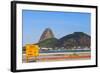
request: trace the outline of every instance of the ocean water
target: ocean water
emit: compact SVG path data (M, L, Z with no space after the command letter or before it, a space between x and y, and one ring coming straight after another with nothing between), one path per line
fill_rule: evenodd
M46 50L44 51L40 50L40 53L57 53L70 52L91 52L91 49L84 49L86 50L82 49L84 50L81 49L79 50Z

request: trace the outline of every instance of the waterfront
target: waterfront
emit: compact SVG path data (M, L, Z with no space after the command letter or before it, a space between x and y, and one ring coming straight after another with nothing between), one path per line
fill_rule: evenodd
M82 60L91 59L91 50L89 49L78 49L76 50L49 50L43 51L39 51L39 56L35 57L30 57L28 61L26 59L26 54L23 54L23 58L22 56L23 59L23 63L32 62L43 62L56 61L70 60Z

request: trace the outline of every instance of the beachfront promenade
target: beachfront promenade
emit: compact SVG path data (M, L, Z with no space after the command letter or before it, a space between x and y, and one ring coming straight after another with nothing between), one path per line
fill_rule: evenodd
M82 49L84 50L80 49L78 50L53 50L43 51L39 51L39 56L37 57L29 57L31 58L27 61L30 62L40 62L53 61L58 61L61 60L59 61L63 60L61 61L66 60L77 60L90 59L91 57L91 50L89 49L84 49L86 50ZM26 55L25 54L21 55L23 56L22 59L23 57L23 62L26 63L27 62L26 57Z

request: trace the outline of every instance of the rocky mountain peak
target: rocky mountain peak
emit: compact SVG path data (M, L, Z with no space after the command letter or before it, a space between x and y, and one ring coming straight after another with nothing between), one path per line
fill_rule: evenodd
M51 29L50 28L46 28L40 38L39 42L40 42L47 39L52 38L54 38L54 35Z

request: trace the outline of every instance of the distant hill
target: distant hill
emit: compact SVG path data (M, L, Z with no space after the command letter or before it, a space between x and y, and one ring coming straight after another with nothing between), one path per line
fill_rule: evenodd
M81 32L74 32L74 33L67 35L59 39L58 43L56 45L57 47L61 47L70 48L77 47L75 48L82 47L80 48L85 47L90 47L91 37L85 33Z
M41 47L52 48L54 48L58 40L59 39L54 38L50 38L45 40L38 42L40 43L36 43Z
M36 43L41 47L45 47L52 48L58 47L59 48L63 47L67 49L76 48L74 47L78 48L78 47L82 48L86 47L90 48L91 37L85 33L81 32L74 32L74 33L67 35L59 39L55 38L49 38L39 42L40 43Z
M42 34L39 41L40 42L50 38L54 38L54 35L51 29L50 28L46 28Z

